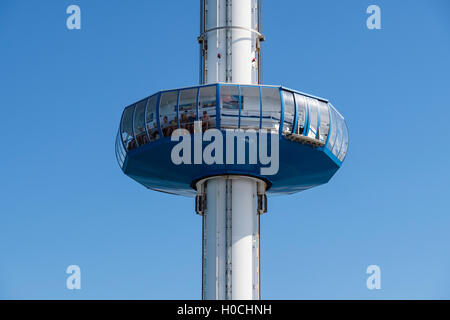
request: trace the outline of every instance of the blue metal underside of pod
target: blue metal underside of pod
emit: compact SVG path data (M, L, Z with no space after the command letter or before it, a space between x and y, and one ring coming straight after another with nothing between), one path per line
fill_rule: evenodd
M326 147L316 147L290 140L282 135L279 139L279 171L274 175L261 176L261 168L269 165L254 164L250 165L247 157L245 164L235 164L231 165L221 164L185 164L175 165L171 158L172 149L178 142L165 138L129 151L125 160L123 168L124 173L149 189L174 194L189 196L195 196L195 182L206 177L218 175L243 175L261 178L268 182L269 187L268 194L290 194L305 190L328 182L339 168L341 163ZM204 147L211 142L203 142ZM236 149L237 144L233 147Z

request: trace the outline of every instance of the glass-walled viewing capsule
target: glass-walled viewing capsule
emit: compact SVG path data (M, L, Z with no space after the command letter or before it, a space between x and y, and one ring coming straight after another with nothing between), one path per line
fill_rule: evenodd
M292 92L284 91L283 89L284 109L284 118L283 129L283 133L288 133L286 134L292 133L292 131L294 123L295 107L295 103L294 96Z
M308 121L309 125L307 131L307 136L314 139L318 139L318 107L317 100L309 97L306 97L306 101L308 112Z
M260 97L260 88L255 86L241 86L241 93L242 99L240 119L240 129L259 129L260 127L261 100Z
M145 116L146 122L147 133L151 142L156 140L160 137L157 120L156 115L156 107L158 100L158 95L154 95L149 98L148 101L145 112Z
M328 106L329 105L322 101L318 101L319 109L320 125L318 130L319 140L324 143L326 142L329 133L330 125L330 111Z
M171 91L169 92L165 92L161 94L159 109L160 124L163 137L169 137L172 135L173 131L177 129L178 125L177 113L178 95L178 91Z
M128 151L133 149L136 148L136 145L134 137L133 126L133 119L134 109L134 105L125 109L122 119L121 124L121 134L123 143L126 150Z
M203 131L213 128L216 128L217 116L216 118L217 96L217 86L206 86L199 89L198 107L199 105L199 118L202 122L202 127Z
M328 139L328 142L326 146L331 152L333 149L336 138L337 128L336 124L338 120L337 115L333 108L330 108L330 119L331 127Z
M295 130L294 134L303 135L305 131L306 119L306 97L302 95L296 93L294 94L297 112L297 122Z
M265 129L272 132L278 132L282 131L281 135L300 142L328 149L333 156L341 162L345 159L348 149L348 130L344 119L331 104L325 100L281 87L271 86L219 84L201 86L160 92L125 108L116 141L116 156L121 167L125 160L127 152L152 143L162 138L169 138L176 129L181 128L192 134L194 130L194 120L202 121L202 131L214 128L223 130L232 129Z
M138 102L135 108L134 115L134 132L137 145L138 146L144 145L148 143L148 138L147 133L145 129L145 110L147 103L148 99L145 99L139 102Z
M178 107L178 112L180 119L179 124L179 128L187 130L191 133L195 132L194 131L194 122L197 118L196 113L197 98L198 88L194 88L192 89L180 90L179 100Z
M239 93L239 86L231 85L222 85L220 91L220 107L221 113L220 117L221 129L237 129L239 126L239 117L241 101Z
M343 122L344 127L343 128L343 144L340 152L338 156L339 161L343 161L344 160L347 153L349 141L348 140L348 130L347 126L345 122Z
M266 129L269 131L278 131L280 126L281 112L281 105L280 88L270 87L262 87L261 99L262 101L262 129Z
M333 116L334 126L332 123L332 131L333 129L333 125L336 131L334 142L327 147L340 161L344 160L348 150L348 129L343 117L341 116L331 104L329 104L331 108L330 109Z

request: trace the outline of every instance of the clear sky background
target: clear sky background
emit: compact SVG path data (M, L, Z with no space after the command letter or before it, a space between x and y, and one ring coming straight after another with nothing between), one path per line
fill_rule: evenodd
M43 1L1 0L0 5L0 104L1 108L0 213L0 298L5 299L123 299L201 299L201 218L195 214L193 199L149 191L124 175L117 164L114 154L115 137L124 106L160 90L198 84L198 65L199 1L47 0ZM343 166L328 184L302 193L269 199L269 212L261 218L262 299L382 299L403 298L407 299L450 298L449 134L450 110L450 2L446 0L396 1L264 0L263 31L267 39L263 46L265 84L278 84L328 98L347 119L351 146ZM82 290L66 290L66 267L72 264L80 265L82 273ZM82 12L82 30L66 29L66 8L72 4L80 5ZM371 4L380 5L382 15L382 30L368 30L366 8ZM368 290L366 268L373 263L381 267L381 290Z

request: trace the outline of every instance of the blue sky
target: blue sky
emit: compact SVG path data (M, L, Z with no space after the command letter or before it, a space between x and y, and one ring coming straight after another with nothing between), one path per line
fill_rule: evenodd
M198 84L198 1L132 1L106 0L38 1L4 0L0 4L0 90L3 144L0 171L0 299L199 299L201 295L201 218L194 213L193 200L149 191L122 174L114 158L114 142L123 106L160 90ZM262 299L407 299L450 298L450 238L448 146L449 137L450 99L450 4L447 0L421 1L287 1L264 1L263 30L267 40L264 46L264 84L279 84L330 99L347 120L350 137L349 153L343 166L328 184L302 193L269 199L269 212L262 217ZM69 291L65 287L67 265L78 264L82 271L82 289ZM82 12L82 30L66 29L66 7L72 4L80 5ZM380 265L382 290L366 289L366 267L372 264ZM382 30L368 30L366 8L371 4L380 5L382 15Z

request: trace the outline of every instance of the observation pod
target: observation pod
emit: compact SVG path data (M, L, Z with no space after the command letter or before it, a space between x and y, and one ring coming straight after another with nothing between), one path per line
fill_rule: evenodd
M201 85L158 92L126 107L122 115L116 141L116 158L124 173L149 189L172 194L195 197L195 210L203 219L202 299L260 299L260 215L267 211L267 195L296 193L328 182L344 162L348 147L348 129L343 117L328 100L280 86L260 85L260 46L265 37L260 32L261 3L256 0L205 0L201 2L200 77Z
M124 173L149 189L180 195L196 196L196 183L202 179L214 176L229 175L239 175L250 176L261 179L267 183L267 194L289 194L308 189L328 182L341 165L348 150L348 138L347 127L344 119L327 100L277 86L218 84L207 85L159 92L125 108L116 142L116 153L117 159ZM185 134L189 134L191 156L187 158L187 163L176 164L172 158L172 151L185 137L171 137L176 129L186 129ZM217 128L222 134L223 155L214 157L215 163L210 164L206 163L208 148L214 141L203 133ZM260 160L261 130L266 130L266 138L269 151L271 151L273 135L277 136L279 148L278 165L275 154L266 153L271 162L263 165ZM245 158L240 164L238 156L243 154L238 149L242 142ZM202 127L197 134L194 134L195 121L201 122ZM233 153L233 160L227 162L226 156ZM228 144L231 135L235 139L232 145ZM256 155L256 163L252 163L250 157ZM200 152L200 157L195 158L195 154ZM270 171L265 176L264 171Z

